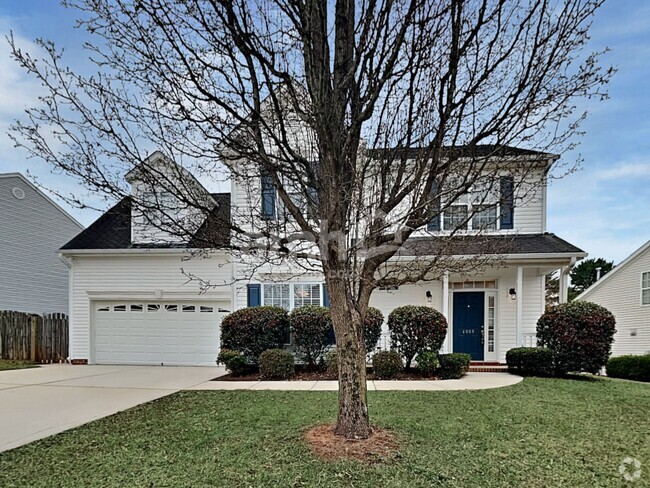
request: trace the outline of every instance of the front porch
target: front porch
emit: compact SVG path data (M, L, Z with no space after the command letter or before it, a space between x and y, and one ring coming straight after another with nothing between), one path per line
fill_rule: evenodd
M380 309L386 317L394 308L404 305L422 305L436 308L446 317L449 325L447 336L442 348L441 353L462 352L472 355L472 371L498 371L504 369L506 352L511 348L536 345L536 323L545 310L546 301L545 290L545 276L552 271L560 271L560 302L567 302L569 271L577 260L576 256L566 257L527 257L509 259L498 267L491 268L473 276L467 276L445 273L440 280L400 286L396 289L375 291L371 300L371 305ZM385 326L379 344L382 349L390 349L390 339L387 326Z

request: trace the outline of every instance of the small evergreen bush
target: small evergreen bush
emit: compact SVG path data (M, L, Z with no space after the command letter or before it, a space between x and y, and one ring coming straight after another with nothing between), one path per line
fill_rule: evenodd
M610 358L606 367L606 372L609 377L625 379L646 382L650 382L650 354L644 355L628 355Z
M293 355L288 351L280 349L270 349L261 353L259 357L259 361L260 377L265 380L285 380L291 378L295 373L295 361Z
M217 360L217 364L223 364L229 372L235 376L242 376L252 371L252 367L243 355L238 351L227 349L222 349L218 355Z
M375 353L372 359L374 373L377 378L382 379L394 379L402 372L404 368L401 355L396 351L380 351Z
M433 351L422 351L417 355L416 360L418 370L425 376L430 377L435 375L440 366L440 364L437 353Z
M554 372L553 361L553 355L550 349L542 347L520 347L511 349L506 354L506 361L509 373L525 376L552 376Z
M460 353L451 353L449 354L445 354L439 355L440 367L439 372L441 379L461 379L469 370L471 358L470 354Z

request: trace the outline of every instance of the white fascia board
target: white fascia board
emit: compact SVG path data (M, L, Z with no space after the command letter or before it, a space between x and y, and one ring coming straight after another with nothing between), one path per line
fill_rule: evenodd
M187 254L209 252L211 253L220 252L227 254L227 250L196 248L129 248L127 249L100 249L60 250L59 254L63 256L77 256L81 255L104 256L127 255L172 255Z
M549 260L562 260L574 258L581 259L589 255L585 252L579 253L542 253L498 254L490 254L491 257L496 260L502 260L515 262L522 261ZM439 257L436 255L420 255L418 256L399 256L394 259L397 260L411 261L431 257ZM482 255L446 255L444 256L440 256L448 259L457 259L461 260L468 259L472 259Z

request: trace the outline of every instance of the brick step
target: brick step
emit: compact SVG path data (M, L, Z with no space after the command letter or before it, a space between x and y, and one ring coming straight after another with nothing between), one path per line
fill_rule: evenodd
M490 372L507 373L508 371L507 365L496 364L494 365L483 365L473 364L475 365L470 364L469 372Z

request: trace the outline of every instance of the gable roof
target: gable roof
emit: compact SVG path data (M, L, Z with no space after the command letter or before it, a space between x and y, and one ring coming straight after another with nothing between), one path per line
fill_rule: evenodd
M581 300L585 299L587 295L591 294L595 290L600 287L623 269L633 262L650 248L650 240L649 240L619 264L597 281L575 298L575 300Z
M172 243L154 244L133 244L131 240L131 217L132 201L131 197L126 197L104 213L90 226L61 248L61 251L80 250L150 249L181 248L192 249L214 247L226 247L230 241L230 193L217 193L211 195L217 203L213 211L187 243L177 244Z
M551 233L542 234L488 235L475 235L444 237L444 236L413 238L407 240L397 254L399 256L407 256L411 257L444 254L472 256L471 255L491 254L514 255L544 254L573 255L583 257L587 255L584 251Z
M73 217L51 198L22 174L17 172L12 173L8 173L0 174L0 179L4 179L17 178L27 185L38 194L63 215L77 226L78 226L80 230L84 229L84 225L83 225Z

